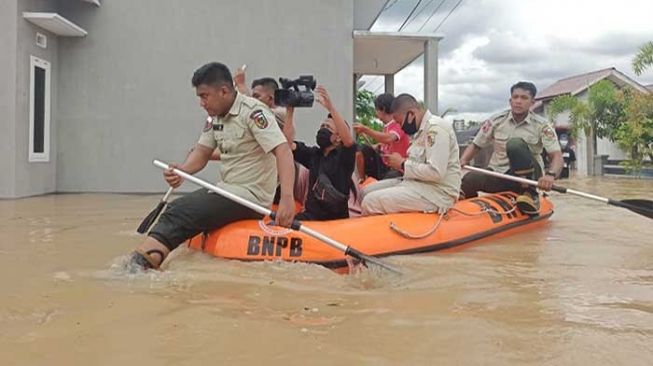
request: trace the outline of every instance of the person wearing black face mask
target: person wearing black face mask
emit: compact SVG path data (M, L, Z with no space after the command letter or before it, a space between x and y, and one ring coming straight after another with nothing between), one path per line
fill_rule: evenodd
M323 86L318 86L315 90L317 100L329 113L327 117L320 125L315 137L316 146L308 146L302 142L294 141L295 131L293 118L294 114L294 108L288 106L286 120L283 131L293 151L295 161L306 167L309 171L309 185L303 212L295 217L300 220L312 220L317 221L339 219L349 217L348 202L350 191L355 191L352 175L354 170L356 148L350 128L333 105L329 95Z
M412 111L408 111L406 114L402 124L402 129L407 135L412 136L418 131L417 123L417 119L415 113Z
M458 146L455 133L451 125L422 107L412 95L402 93L391 103L394 120L403 121L402 129L408 134L414 135L407 152L408 157L404 158L399 153L385 154L383 160L391 168L403 171L403 177L380 181L365 188L363 192L362 209L363 215L387 214L401 212L446 212L456 201L459 194L461 175Z

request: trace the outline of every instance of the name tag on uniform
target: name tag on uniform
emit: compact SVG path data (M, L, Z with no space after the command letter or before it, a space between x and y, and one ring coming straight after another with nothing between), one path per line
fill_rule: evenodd
M214 124L213 126L213 130L216 131L222 131L223 129L223 124Z

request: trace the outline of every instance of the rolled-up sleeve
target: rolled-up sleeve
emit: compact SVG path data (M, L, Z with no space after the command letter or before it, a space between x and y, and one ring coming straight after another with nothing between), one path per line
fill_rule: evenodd
M473 140L473 144L481 148L487 147L491 145L494 139L493 130L494 130L492 120L486 120L481 126L481 127L476 135Z
M211 149L216 149L217 145L212 127L212 125L207 124L204 129L198 141L198 143Z

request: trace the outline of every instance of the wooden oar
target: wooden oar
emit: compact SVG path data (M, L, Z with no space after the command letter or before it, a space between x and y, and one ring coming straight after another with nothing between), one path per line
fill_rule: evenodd
M591 199L615 206L624 208L641 215L653 219L653 201L644 199L616 200L599 196L554 185L553 184L552 190L560 193L567 193L590 199ZM463 168L468 170L477 172L491 176L534 186L538 186L538 182L536 181L514 176L513 176L466 165Z
M297 220L293 220L291 227L294 230L300 231L313 237L336 249L341 251L345 254L367 263L372 264L396 274L401 274L401 272L376 258L367 255L353 248L328 237L320 233L305 226ZM276 213L268 209L234 194L216 186L206 182L201 179L173 167L173 172L187 180L200 186L219 194L224 197L251 209L263 215L269 215L274 221ZM153 164L162 169L169 169L169 164L154 159Z
M137 230L138 233L142 234L146 233L164 209L166 207L168 199L173 190L173 187L169 187L167 191L164 196L155 208L155 209L150 212L143 220L139 226Z

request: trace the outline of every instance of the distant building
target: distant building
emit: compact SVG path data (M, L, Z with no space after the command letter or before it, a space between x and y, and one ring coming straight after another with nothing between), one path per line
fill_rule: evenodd
M644 93L649 93L649 88L640 84L615 68L612 67L565 78L559 80L538 93L533 111L545 117L550 119L549 108L550 102L556 97L564 95L572 95L581 100L587 100L589 87L602 80L609 80L619 89L627 86ZM597 143L595 156L589 156L591 147L587 144L586 137L582 133L575 143L578 173L580 176L594 175L594 160L606 155L609 160L622 160L627 158L627 154L614 143L606 139L597 139ZM569 113L560 113L555 120L555 127L558 133L566 131L570 128Z
M334 103L348 120L352 121L356 81L363 75L384 75L386 91L393 91L394 74L424 54L425 104L436 114L438 89L437 64L439 36L431 33L375 32L369 30L389 0L353 0L330 1L308 0L197 0L175 1L93 0L1 0L0 7L0 198L13 198L55 192L160 192L166 189L160 173L151 163L153 158L180 162L196 142L206 117L189 82L193 71L209 61L222 61L233 70L246 62L248 81L263 76L296 78L301 75L312 75L330 91ZM298 139L312 141L319 122L326 114L318 105L296 112ZM212 163L202 177L215 181L220 163ZM195 189L192 184L184 184L183 190Z

